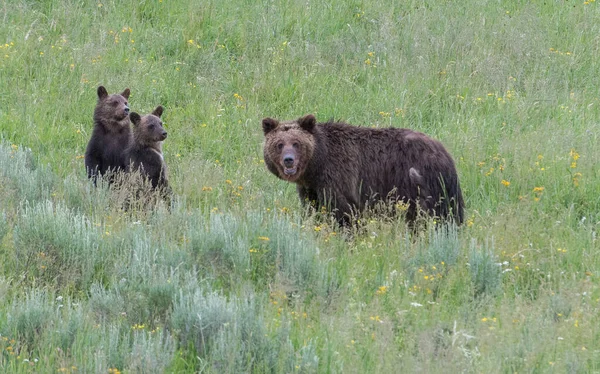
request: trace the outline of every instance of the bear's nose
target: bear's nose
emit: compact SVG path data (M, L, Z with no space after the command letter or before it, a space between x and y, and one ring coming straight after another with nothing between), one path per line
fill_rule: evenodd
M165 131L163 131L162 135L165 139L167 136L167 132Z
M290 155L286 155L283 160L284 166L289 168L293 167L294 161L294 157Z
M130 110L128 106L125 106L124 110L126 114L127 113L128 114Z

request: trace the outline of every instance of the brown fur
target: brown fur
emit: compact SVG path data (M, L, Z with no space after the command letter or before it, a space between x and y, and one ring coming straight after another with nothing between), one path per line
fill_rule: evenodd
M341 223L347 223L352 214L365 208L371 203L380 200L402 201L408 203L407 220L414 223L418 213L417 204L428 213L443 218L449 218L460 224L463 220L463 199L455 166L452 158L441 143L421 133L406 129L393 128L379 129L352 126L344 123L317 123L314 115L308 115L297 120L280 122L271 118L265 118L262 123L265 136L264 157L267 168L279 178L296 184L301 200L333 208L337 219Z
M94 113L94 128L85 153L85 164L88 177L96 183L97 178L115 172L124 170L126 165L124 151L131 141L131 132L129 115L128 98L131 91L127 88L122 93L109 95L106 89L102 85L97 89L98 101ZM109 178L109 183L113 180Z
M133 124L133 140L126 152L128 158L127 171L139 171L143 176L149 180L153 189L160 189L164 194L170 191L167 174L167 168L162 155L162 142L167 138L167 133L163 127L162 122L160 118L163 112L163 106L158 106L152 113L142 117L133 111L130 115L131 120Z

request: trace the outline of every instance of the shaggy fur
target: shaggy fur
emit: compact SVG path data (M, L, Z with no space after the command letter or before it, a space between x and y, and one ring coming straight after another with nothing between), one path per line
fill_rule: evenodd
M85 165L88 177L96 183L97 178L119 171L123 171L126 165L126 161L124 151L132 140L129 115L128 98L131 91L127 88L122 93L109 95L105 87L101 86L97 88L98 100L94 113L94 128L85 153ZM111 183L112 179L109 175L108 182Z
M344 123L317 123L314 115L308 115L297 120L281 122L271 118L265 118L262 123L265 137L264 156L266 167L279 178L296 184L300 199L304 202L314 202L318 207L325 206L333 209L339 223L348 223L352 214L365 208L375 201L402 201L409 204L406 217L409 222L414 222L418 214L417 204L427 213L446 219L452 219L459 224L463 222L463 199L455 166L452 158L441 143L421 133L406 129L393 128L379 129L352 126Z
M167 133L160 118L163 112L163 106L158 106L152 113L141 117L138 113L132 112L130 116L133 126L133 140L126 152L128 158L127 171L139 171L143 176L149 180L153 189L158 189L167 194L170 190L168 184L167 169L162 152L162 142L167 138Z

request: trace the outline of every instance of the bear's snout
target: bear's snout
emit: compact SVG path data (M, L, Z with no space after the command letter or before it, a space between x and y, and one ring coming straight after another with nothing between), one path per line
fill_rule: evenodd
M167 132L165 131L163 131L161 135L162 135L162 140L165 140L167 137Z
M124 110L125 114L129 114L130 110L131 109L127 106L125 106Z
M284 155L283 162L284 166L287 168L292 168L294 165L294 156L290 154L286 154L288 155Z

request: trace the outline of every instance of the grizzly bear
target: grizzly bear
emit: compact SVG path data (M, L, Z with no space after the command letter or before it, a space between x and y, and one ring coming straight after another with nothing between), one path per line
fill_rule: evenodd
M129 88L125 89L122 93L109 95L105 87L99 86L97 90L98 97L98 101L94 111L94 126L91 137L85 153L85 165L88 177L96 184L97 178L108 175L108 183L111 183L113 173L124 170L126 166L124 151L128 146L132 138L130 125L128 99L130 95Z
M163 112L163 106L158 106L152 113L141 117L138 113L134 112L130 113L130 118L133 124L133 141L126 150L127 160L127 172L138 172L151 184L151 188L160 190L161 195L166 196L170 193L167 176L167 169L162 152L162 142L167 138L167 131L163 128L163 124L160 118Z
M300 200L332 209L338 222L343 225L349 223L352 215L378 201L404 203L406 207L406 219L411 225L417 219L420 209L436 217L462 224L464 204L454 161L441 143L419 132L398 128L387 128L383 129L359 127L337 122L317 123L314 115L310 114L295 120L282 122L271 118L263 118L262 125L265 138L264 147L264 158L267 169L283 180L296 184Z

